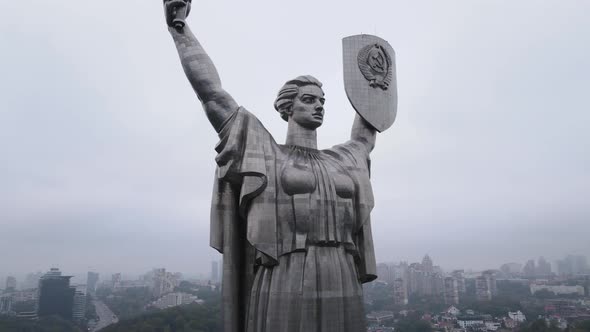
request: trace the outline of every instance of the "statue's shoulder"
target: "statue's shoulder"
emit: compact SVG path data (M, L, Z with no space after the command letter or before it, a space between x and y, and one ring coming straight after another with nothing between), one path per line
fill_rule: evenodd
M321 150L322 154L323 154L337 160L345 165L358 167L362 165L364 166L368 166L368 162L366 162L370 159L369 152L366 148L362 143L355 140L350 140L344 143L339 144L327 149Z
M279 147L271 133L257 116L242 106L240 106L233 116L234 120L230 120L233 122L232 126L240 127L235 131L239 133L240 139L262 143L267 143L278 149Z
M335 155L352 154L362 156L367 156L368 152L363 143L356 140L349 140L347 142L335 145L330 148L321 151L325 153L331 155Z

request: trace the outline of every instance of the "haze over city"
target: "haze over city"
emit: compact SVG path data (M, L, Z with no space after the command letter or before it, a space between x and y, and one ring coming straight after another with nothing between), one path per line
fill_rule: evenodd
M376 204L372 214L374 243L378 262L420 261L427 252L443 269L488 269L543 256L551 262L568 254L590 255L590 163L589 102L590 48L584 38L590 34L590 1L522 1L515 3L458 1L409 3L398 1L376 1L370 9L356 1L316 2L306 0L290 3L223 3L199 0L188 20L217 66L226 89L243 105L258 116L279 143L284 141L286 126L271 105L283 82L301 74L312 74L323 82L327 100L325 122L318 135L320 149L347 141L354 114L343 89L341 38L365 32L385 37L396 51L399 104L394 126L378 136L371 167ZM32 0L23 11L21 2L7 1L0 4L0 37L3 43L0 59L0 250L3 254L0 276L24 274L57 266L71 274L90 270L138 275L158 266L192 275L208 273L211 261L221 258L209 245L209 213L217 137L184 76L163 20L161 1L94 1L80 5L64 0Z

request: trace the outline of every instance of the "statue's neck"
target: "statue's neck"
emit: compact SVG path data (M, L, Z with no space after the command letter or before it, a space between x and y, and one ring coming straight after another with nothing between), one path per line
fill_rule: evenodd
M317 134L315 129L311 129L303 127L294 121L290 120L288 123L288 128L286 141L286 145L294 145L303 147L308 148L317 149Z

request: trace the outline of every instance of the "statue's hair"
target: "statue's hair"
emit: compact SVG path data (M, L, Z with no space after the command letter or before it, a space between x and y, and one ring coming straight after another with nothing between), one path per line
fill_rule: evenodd
M283 120L288 121L288 115L287 111L289 111L293 104L293 100L297 95L299 91L299 87L310 85L315 85L321 88L322 84L319 80L314 77L310 75L304 75L295 78L286 82L280 90L275 100L274 105L275 109L279 112Z

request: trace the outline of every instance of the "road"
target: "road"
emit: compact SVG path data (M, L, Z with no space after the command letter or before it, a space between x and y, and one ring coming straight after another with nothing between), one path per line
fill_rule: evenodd
M106 327L119 321L116 315L101 301L97 300L93 300L96 310L97 316L100 318L96 325L89 331L94 332L101 330Z

